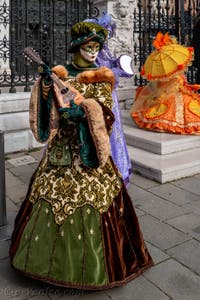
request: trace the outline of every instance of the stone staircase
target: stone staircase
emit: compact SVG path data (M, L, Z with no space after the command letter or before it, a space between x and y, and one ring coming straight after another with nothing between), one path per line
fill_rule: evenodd
M171 134L154 132L138 128L130 116L128 110L122 110L122 121L125 135L128 147L129 154L133 165L133 169L144 176L155 180L161 183L169 182L170 181L200 173L200 136Z

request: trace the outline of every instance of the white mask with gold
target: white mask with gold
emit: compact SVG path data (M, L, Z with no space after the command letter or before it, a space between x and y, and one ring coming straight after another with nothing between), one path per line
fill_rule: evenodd
M91 41L85 44L80 47L80 53L83 59L88 62L95 62L96 59L100 49L100 44L97 42Z

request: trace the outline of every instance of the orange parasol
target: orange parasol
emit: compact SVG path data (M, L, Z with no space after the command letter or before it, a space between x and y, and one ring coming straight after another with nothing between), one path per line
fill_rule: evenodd
M176 40L171 38L167 33L163 35L160 31L153 42L154 47L156 48L149 56L145 62L143 66L141 71L141 75L145 77L149 80L157 80L161 79L166 78L175 74L175 73L185 69L192 60L193 56L194 49L191 47L187 47L177 44Z

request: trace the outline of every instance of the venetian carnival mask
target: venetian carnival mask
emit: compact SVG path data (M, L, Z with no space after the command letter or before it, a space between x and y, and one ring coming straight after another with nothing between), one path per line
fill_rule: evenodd
M83 59L88 62L95 62L95 61L100 50L100 44L98 42L90 41L89 42L85 44L80 47L80 53Z

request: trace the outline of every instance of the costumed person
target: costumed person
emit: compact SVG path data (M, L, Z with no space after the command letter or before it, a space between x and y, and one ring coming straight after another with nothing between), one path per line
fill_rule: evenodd
M113 101L112 112L114 113L115 121L113 125L112 130L110 137L111 149L112 157L114 161L122 175L124 182L126 185L129 183L132 172L132 168L131 161L129 157L128 151L124 134L123 130L121 114L116 90L118 86L120 77L129 78L133 77L133 72L130 66L131 62L131 57L127 55L123 55L122 59L126 59L127 64L126 69L121 66L120 67L119 58L113 57L108 47L108 42L105 42L103 48L99 52L97 56L96 62L97 66L101 67L104 66L111 69L115 77L115 83L114 88L112 94ZM116 24L112 21L112 17L108 14L104 14L102 17L97 20L95 19L88 19L84 21L96 23L104 27L108 32L108 37L112 38L114 34L116 28Z
M41 142L48 141L47 149L38 167L32 177L27 195L20 209L15 221L15 225L11 240L10 257L13 268L30 277L56 285L67 287L90 290L106 289L121 285L131 280L153 265L152 259L144 242L136 214L121 176L110 155L110 146L109 137L114 119L111 109L113 104L111 95L114 84L114 77L112 71L105 67L97 68L94 63L97 55L107 37L107 32L102 26L93 23L79 22L73 26L71 32L72 38L69 51L74 54L73 61L66 69L62 66L54 66L51 71L46 65L40 67L41 76L33 87L30 103L30 124L36 139ZM76 95L69 103L62 104L62 95L56 84L51 79L53 74L57 75L60 79Z
M177 43L175 39L170 37L167 32L165 35L159 32L156 37L153 43L156 49L149 55L142 68L141 73L149 82L146 86L138 87L133 105L131 109L131 115L136 124L141 128L155 131L182 134L200 134L200 96L198 92L200 85L192 85L188 84L185 74L186 69L193 59L193 48L183 46Z

